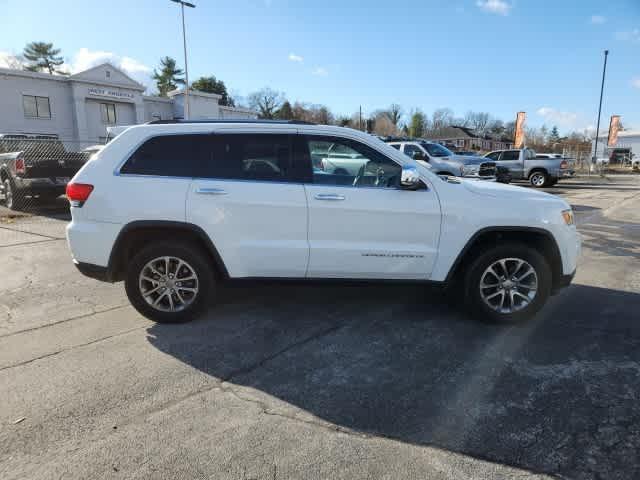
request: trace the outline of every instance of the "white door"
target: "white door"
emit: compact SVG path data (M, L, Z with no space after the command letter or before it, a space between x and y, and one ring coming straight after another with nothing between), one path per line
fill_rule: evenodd
M305 185L309 209L309 234L310 255L307 276L311 278L429 279L435 260L440 232L440 206L434 191L426 188L414 191L399 189L401 166L371 147L353 140L334 137L306 136L306 142L311 152L328 148L328 144L338 143L367 158L367 164L355 175L337 175L314 170L311 182Z
M188 195L186 209L188 221L204 228L221 256L231 277L304 277L308 260L307 221L307 204L303 184L292 182L290 134L224 134L211 135L211 151L205 168L200 177L193 180Z

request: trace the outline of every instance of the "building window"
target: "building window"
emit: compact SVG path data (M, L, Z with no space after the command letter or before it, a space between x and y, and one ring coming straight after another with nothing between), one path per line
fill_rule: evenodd
M51 118L50 106L48 97L35 96L29 95L23 95L23 102L25 117L42 118Z
M116 125L116 111L115 104L111 103L101 103L100 106L101 115L102 123L109 125Z

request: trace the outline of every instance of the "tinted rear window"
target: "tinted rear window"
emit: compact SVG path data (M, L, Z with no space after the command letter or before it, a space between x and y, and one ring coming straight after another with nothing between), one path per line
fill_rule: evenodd
M131 174L168 176L270 181L287 181L289 177L291 152L289 136L276 134L197 134L193 135L172 135L153 137L140 146L120 170L122 174Z
M185 177L197 177L202 165L207 161L209 153L208 144L209 135L168 135L155 137L148 140L138 148L121 169L121 173L128 174L151 175Z

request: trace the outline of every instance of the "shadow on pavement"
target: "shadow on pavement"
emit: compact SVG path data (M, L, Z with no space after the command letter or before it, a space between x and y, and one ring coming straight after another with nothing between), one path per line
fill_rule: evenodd
M294 407L339 427L420 445L431 445L479 458L532 470L581 478L636 478L640 476L640 327L640 294L580 285L573 285L552 300L539 316L526 324L508 327L482 324L443 304L438 292L415 286L348 286L256 287L235 288L224 294L225 301L199 320L187 325L154 325L148 329L148 341L163 352L210 375L250 389L242 394L281 399L278 409Z

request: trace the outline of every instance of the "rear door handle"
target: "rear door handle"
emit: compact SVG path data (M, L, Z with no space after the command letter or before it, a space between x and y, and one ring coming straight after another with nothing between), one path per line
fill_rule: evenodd
M334 194L324 194L320 193L315 195L315 199L319 200L332 201L340 201L345 200L346 197L344 195Z
M205 187L201 188L197 188L195 192L195 193L199 194L208 195L225 195L229 192L227 192L223 189L219 188L212 188Z

